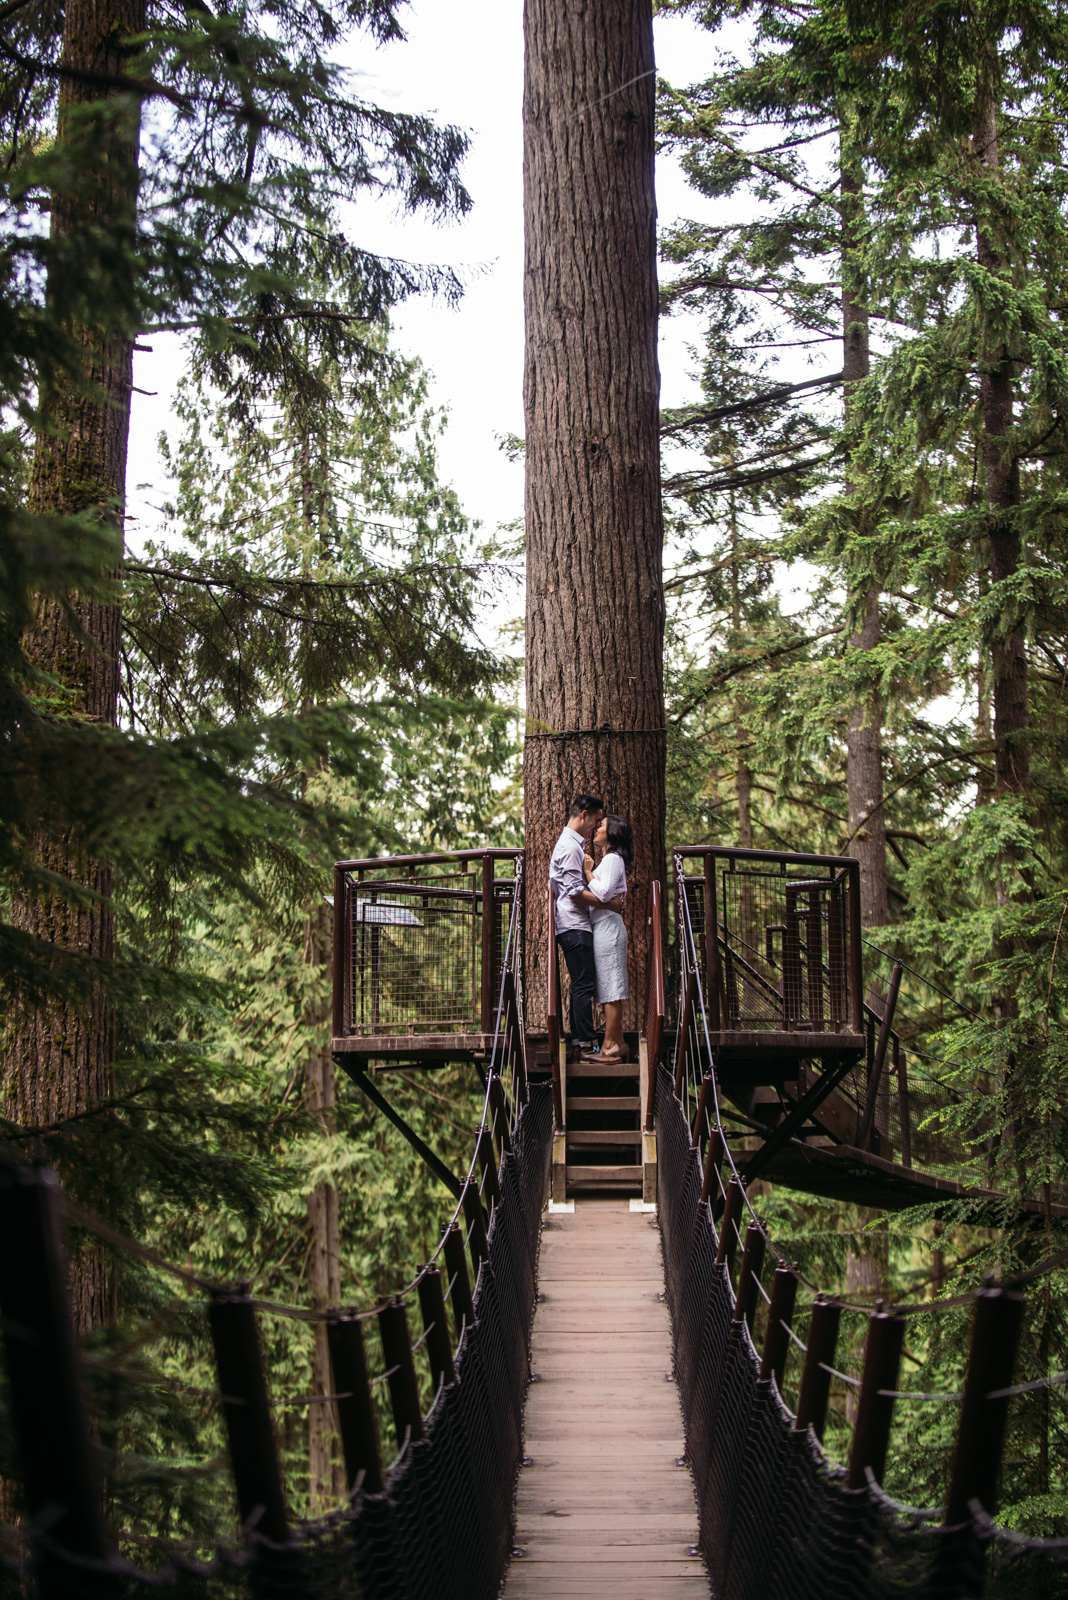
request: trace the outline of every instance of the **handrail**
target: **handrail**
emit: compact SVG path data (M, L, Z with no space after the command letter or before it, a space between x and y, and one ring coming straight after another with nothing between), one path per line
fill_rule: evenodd
M353 859L334 864L333 925L333 985L332 1036L337 1039L349 1036L350 993L354 983L351 967L353 938L350 923L349 892L372 897L383 892L397 897L432 892L438 905L443 901L470 907L477 928L478 946L472 950L472 1006L465 1032L478 1017L474 1030L487 1038L494 1030L494 983L500 915L496 884L518 893L525 856L522 848L488 848L473 850ZM418 869L437 865L463 867L465 876L476 881L472 888L447 887L451 873L438 882ZM377 953L373 931L371 954L372 1033L378 1033L376 986ZM512 866L512 876L498 878L495 870L498 860ZM389 875L364 878L367 871ZM397 1032L397 1027L386 1027L386 1033Z
M650 883L647 925L651 929L649 940L646 1003L644 1028L648 1063L647 1102L644 1108L643 1125L649 1133L653 1131L655 1077L663 1041L663 1030L666 1010L661 887L657 879Z
M791 861L803 865L845 868L853 864L858 858L851 857L765 850L749 848L700 845L698 846L674 846L672 852L675 857L695 857L713 854L718 857L758 861L781 862L785 855Z
M555 919L555 898L551 883L547 889L546 948L547 1022L548 1042L552 1076L555 1129L560 1130L564 1127L562 1089L560 1079L560 1047L561 1041L560 992Z
M682 878L684 858L702 860L705 895L705 926L700 939L707 986L707 1000L713 1032L726 1026L726 998L719 946L727 948L718 914L715 863L720 861L765 863L779 867L784 878L788 866L795 869L824 868L838 875L845 874L848 886L845 932L848 964L846 980L853 1033L864 1033L864 1009L860 896L860 863L856 857L823 855L708 845L674 847L672 852L677 880ZM806 889L808 885L787 880L793 889ZM680 892L682 883L676 882L676 893ZM712 928L716 936L707 936Z
M361 869L382 869L388 866L414 866L480 859L487 856L497 860L513 859L524 854L523 847L496 847L414 855L382 856L338 861L335 865L337 870L346 871Z

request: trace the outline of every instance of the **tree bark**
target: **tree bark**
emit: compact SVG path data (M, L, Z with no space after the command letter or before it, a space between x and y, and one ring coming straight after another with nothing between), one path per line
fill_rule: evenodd
M527 542L525 816L528 881L528 1009L535 1028L544 1022L544 906L549 856L574 792L592 790L634 826L635 853L628 898L631 988L625 1025L635 1026L645 969L645 915L649 882L665 871L664 620L654 173L655 99L651 0L526 0L524 92L526 533Z
M980 400L988 511L987 535L991 578L996 584L1010 578L1019 568L1022 544L1016 515L1021 496L1019 466L1011 438L1014 419L1014 382L1012 357L1001 337L986 340L980 354ZM1028 794L1030 786L1028 662L1022 630L1015 624L1007 632L997 631L992 643L991 688L995 750L995 792ZM996 63L990 59L981 82L973 138L973 155L978 163L996 178L1000 171L994 74ZM989 197L980 193L975 209L977 260L986 273L999 276L1005 268Z
M850 850L860 862L862 925L879 927L888 921L886 820L884 808L881 744L883 704L877 685L872 683L850 712L847 730L847 789ZM851 150L844 120L841 132L843 378L844 416L847 438L855 421L853 387L869 375L869 321L866 280L858 257L860 229L863 223L863 174L860 160ZM878 646L881 630L879 586L872 581L865 589L862 626L849 642L850 649L867 652ZM847 443L845 486L847 495L858 495L862 487L852 467L852 451ZM856 513L863 533L867 509L861 505Z
M37 437L27 506L37 515L92 513L122 529L133 343L125 309L100 309L95 325L73 322L66 309L79 303L79 237L87 238L86 259L96 254L92 236L102 229L119 253L125 240L132 260L135 239L140 113L137 102L107 94L92 83L92 74L112 79L129 71L127 39L145 28L145 0L67 0L61 61L83 77L62 79L58 100L58 138L94 159L77 169L76 181L52 194L51 227L54 258L47 285L51 307L83 353L82 369L54 382L41 397L44 422ZM83 1111L109 1092L114 1044L114 1021L101 988L91 985L83 1001L16 1007L6 1032L3 1062L4 1116L23 1125L50 1123ZM67 713L110 726L117 722L120 605L75 595L70 598L77 627L58 604L40 599L26 646L30 659L62 685ZM38 865L72 884L77 896L17 890L12 899L12 922L48 946L106 962L113 954L112 880L108 863L93 860L76 830L36 834L30 844ZM81 1332L107 1321L112 1312L103 1257L98 1249L85 1249L72 1257L71 1290L75 1324ZM124 297L121 267L110 289L117 302Z

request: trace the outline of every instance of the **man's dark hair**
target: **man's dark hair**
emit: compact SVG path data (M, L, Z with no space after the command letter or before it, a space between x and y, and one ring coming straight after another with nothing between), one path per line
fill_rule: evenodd
M604 811L604 803L601 798L593 795L581 793L572 799L569 816L574 817L583 812Z
M633 857L633 833L631 825L623 818L613 813L605 817L606 831L606 847L608 851L619 854L627 866L631 865Z

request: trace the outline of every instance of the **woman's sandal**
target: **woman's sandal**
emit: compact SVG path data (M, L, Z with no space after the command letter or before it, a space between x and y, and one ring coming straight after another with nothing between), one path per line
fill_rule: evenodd
M615 1063L625 1063L629 1061L629 1052L625 1050L607 1050L601 1049L598 1059Z

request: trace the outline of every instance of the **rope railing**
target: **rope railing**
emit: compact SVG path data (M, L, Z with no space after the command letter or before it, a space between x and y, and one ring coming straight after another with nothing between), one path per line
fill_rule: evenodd
M12 1424L22 1460L28 1513L19 1559L8 1559L0 1543L0 1600L41 1596L221 1596L336 1595L340 1593L496 1597L511 1543L512 1486L521 1459L521 1399L527 1379L541 1212L548 1184L553 1109L548 1086L528 1085L514 961L520 947L522 858L518 859L480 1119L467 1172L438 1246L404 1289L365 1308L292 1306L252 1296L247 1283L225 1284L170 1261L65 1199L50 1172L23 1166L0 1170L0 1230L18 1245L0 1256L0 1324L9 1368ZM115 1536L104 1526L78 1353L71 1328L61 1224L65 1221L179 1281L189 1296L180 1310L204 1306L216 1369L216 1388L162 1380L168 1391L217 1406L225 1426L241 1536L217 1547L208 1566L189 1564L181 1540L148 1541L165 1565L143 1573L115 1554ZM342 1506L326 1517L295 1523L290 1515L275 1419L297 1408L325 1405L334 1408L347 1488ZM272 1396L258 1321L264 1315L325 1326L331 1376L322 1393ZM393 1422L397 1455L384 1466L380 1432L386 1416ZM107 1375L132 1383L157 1377L113 1361ZM407 1313L418 1303L422 1327L413 1337Z
M716 1592L738 1600L788 1600L831 1593L989 1596L1068 1590L1019 1587L1029 1569L1052 1571L1061 1541L1015 1541L990 1524L1009 1404L1020 1396L1068 1382L1068 1373L1013 1385L1012 1370L1023 1317L1023 1278L940 1301L904 1306L858 1304L824 1292L787 1260L756 1211L723 1130L698 949L685 892L679 894L680 1005L673 1072L660 1064L656 1084L659 1215L678 1381L700 1514L701 1544ZM960 1417L946 1507L920 1514L893 1501L880 1487L889 1449L894 1406L898 1402L957 1405ZM951 1394L900 1390L897 1379L907 1317L955 1307L973 1309L971 1346L963 1388ZM856 1410L847 1468L838 1467L821 1449L833 1381L854 1392ZM848 1311L863 1317L867 1328L862 1373L846 1372L834 1361L841 1316ZM786 1356L792 1346L800 1353L796 1412L784 1400ZM792 1327L797 1286L812 1292L807 1338ZM1025 1275L1027 1282L1068 1263L1068 1251L1054 1252ZM762 1355L753 1340L757 1290L765 1305ZM764 1252L776 1263L770 1293L759 1280Z

